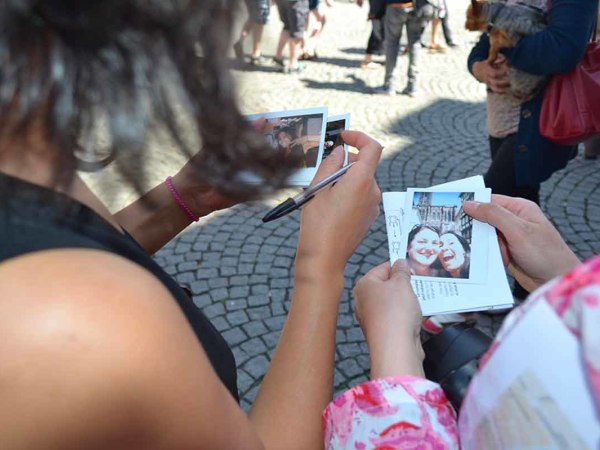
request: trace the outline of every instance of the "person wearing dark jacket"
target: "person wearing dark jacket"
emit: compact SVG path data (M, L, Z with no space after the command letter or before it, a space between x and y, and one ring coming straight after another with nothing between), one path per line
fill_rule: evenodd
M508 65L531 74L549 76L573 70L582 57L593 28L598 0L554 0L547 14L548 27L541 32L521 38L513 48L503 48L499 59L491 63L487 61L490 46L489 35L484 33L471 51L468 60L468 69L474 77L488 86L488 130L492 162L484 177L486 185L492 189L494 193L526 198L539 204L539 185L557 171L565 167L576 154L578 147L558 145L540 135L539 124L540 111L544 93L544 88L532 99L519 105L512 104L501 95L506 92ZM546 7L547 3L530 0L526 3L536 3L538 7ZM518 287L514 293L518 298L526 296Z

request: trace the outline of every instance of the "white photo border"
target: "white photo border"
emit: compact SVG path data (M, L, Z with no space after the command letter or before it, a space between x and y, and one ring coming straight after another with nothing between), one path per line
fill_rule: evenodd
M472 223L471 253L470 258L470 271L468 279L454 278L433 277L413 275L412 278L416 280L428 280L440 282L447 282L473 284L481 284L486 283L488 271L487 269L488 259L489 234L492 228L489 225L474 219ZM410 230L417 224L411 215L413 204L414 194L423 192L440 193L454 193L463 192L474 193L474 200L484 203L490 202L491 198L491 189L473 190L469 189L463 190L451 189L431 189L411 188L407 190L404 207L405 215L405 232L402 237L402 243L399 254L406 255L408 244L408 230Z
M350 122L351 114L349 113L345 113L343 114L335 115L327 117L327 123L339 121L344 120L344 130L348 130L350 126ZM344 142L344 165L348 165L348 145Z
M298 169L287 178L286 185L296 187L306 187L310 185L321 163L324 150L324 145L326 126L328 119L328 107L316 107L309 108L253 114L244 116L249 121L255 121L261 119L272 119L322 114L322 121L319 145L319 151L317 157L317 162L315 167Z

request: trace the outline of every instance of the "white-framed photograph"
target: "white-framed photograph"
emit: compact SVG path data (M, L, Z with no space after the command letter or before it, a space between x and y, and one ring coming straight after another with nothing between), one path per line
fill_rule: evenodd
M329 154L338 146L343 145L344 151L344 165L348 164L348 145L344 142L341 134L345 130L349 129L350 123L350 113L341 114L333 116L329 116L327 120L324 145L324 150L322 160L326 159Z
M464 212L463 205L467 200L489 201L487 191L458 191L446 192L409 189L406 198L405 209L407 216L402 252L415 279L434 279L438 281L450 281L460 283L483 283L487 272L487 252L489 240L488 230L484 224L473 219Z
M259 119L266 119L266 124L263 133L267 141L272 147L275 152L280 152L295 159L298 163L298 168L288 179L289 186L305 187L310 184L323 158L327 116L327 107L322 107L257 114L246 116L249 121L255 121Z

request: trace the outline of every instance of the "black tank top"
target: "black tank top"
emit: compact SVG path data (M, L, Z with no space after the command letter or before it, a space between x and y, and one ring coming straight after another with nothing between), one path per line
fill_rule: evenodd
M156 264L131 236L121 233L88 207L66 196L27 182L0 173L0 262L28 253L43 250L65 248L85 248L101 250L119 255L148 270L168 289L182 310L203 347L218 376L234 397L238 400L236 368L232 352L223 338L210 322L194 304L191 299L175 280Z

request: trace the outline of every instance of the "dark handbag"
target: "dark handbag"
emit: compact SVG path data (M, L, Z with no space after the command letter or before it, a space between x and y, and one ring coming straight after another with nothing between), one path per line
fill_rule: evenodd
M425 353L424 370L427 379L439 383L455 410L459 411L468 386L478 368L480 357L485 353L492 343L492 338L475 328L474 323L464 322L446 327L443 331L433 336L422 345Z
M565 74L558 74L551 76L544 93L539 122L540 134L552 142L562 145L575 145L597 135L600 135L600 44L596 43L596 27L595 25L592 40L587 46L584 55L573 71Z

